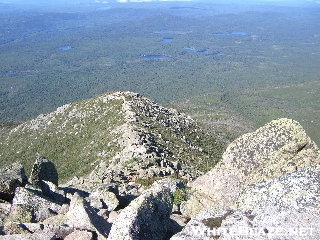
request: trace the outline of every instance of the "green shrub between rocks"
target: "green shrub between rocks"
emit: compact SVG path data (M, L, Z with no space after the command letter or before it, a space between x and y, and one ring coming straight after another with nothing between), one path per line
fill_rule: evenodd
M186 201L188 197L188 193L186 192L189 191L185 188L181 189L177 189L173 194L174 200L174 204L178 206L184 201Z

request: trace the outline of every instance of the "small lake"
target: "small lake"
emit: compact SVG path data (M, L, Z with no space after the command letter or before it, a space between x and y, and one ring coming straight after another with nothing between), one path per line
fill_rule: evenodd
M230 35L239 35L244 36L248 34L246 32L238 31L234 31L230 33L232 34Z
M15 75L15 72L13 71L7 71L3 73L7 76L10 76Z
M172 57L165 55L148 55L142 54L144 55L140 55L140 59L168 59Z
M63 46L59 46L58 49L58 50L65 51L71 50L73 48L69 45L61 45Z
M17 92L18 91L18 87L12 86L10 88L11 93L12 92Z

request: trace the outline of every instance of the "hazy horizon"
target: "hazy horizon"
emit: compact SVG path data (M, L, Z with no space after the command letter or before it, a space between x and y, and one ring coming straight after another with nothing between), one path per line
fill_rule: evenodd
M180 3L203 3L207 2L211 4L231 4L229 3L236 4L263 4L298 5L302 4L302 5L310 3L320 3L320 0L212 0L154 0L53 0L0 0L0 3L4 5L36 6L49 6L70 5L93 4L103 4L105 5L117 3L121 4L130 3L153 3L160 2L166 3L170 2L175 3L173 2Z

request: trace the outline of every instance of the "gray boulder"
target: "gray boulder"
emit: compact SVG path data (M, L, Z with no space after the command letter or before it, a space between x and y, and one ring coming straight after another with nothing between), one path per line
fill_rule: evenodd
M17 162L5 168L0 170L0 199L7 201L12 201L14 194L16 188L19 187L25 186L27 182L27 178L23 167L20 162Z
M1 203L0 201L0 235L1 235L3 228L4 227L2 227L5 221L5 220L8 216L10 212L11 204L7 203Z
M294 120L286 119L278 119L269 123L252 133L245 134L229 145L222 157L222 160L210 171L206 174L196 179L191 185L194 198L193 201L198 200L197 207L194 212L189 212L192 216L205 206L223 205L224 206L235 206L235 202L244 188L249 185L262 182L279 177L284 174L292 172L309 167L315 166L320 164L320 155L319 150L313 141L309 138L300 124ZM183 206L187 209L192 209L192 202L187 206Z
M119 215L113 224L108 239L111 240L136 240L140 239L149 240L159 240L168 239L170 219L170 215L173 202L173 196L169 188L156 183L155 183L141 195L130 203Z
M49 233L44 233L26 234L17 234L1 236L0 237L1 240L54 240L56 239L55 234L51 232L52 233L47 232Z
M257 240L255 239L264 240L270 239L275 240L291 239L289 240L303 240L307 239L312 240L316 240L320 238L320 217L318 214L306 213L302 213L294 209L288 209L285 211L279 211L277 208L269 207L255 211L244 211L231 209L224 207L214 207L209 209L205 209L189 221L185 228L180 232L172 237L170 240L204 240L214 239L227 240L234 239Z
M15 222L11 222L6 224L6 226L5 226L7 230L6 234L10 235L25 234L29 234L31 233L35 235L33 236L37 236L37 234L45 234L50 233L48 234L54 233L55 239L63 239L68 235L72 233L72 232L76 230L71 226L64 225L64 226L55 225L51 223L50 224L38 223L25 223Z
M92 240L94 239L93 234L92 232L86 231L75 230L75 231L65 237L64 240Z
M186 186L185 182L179 179L169 178L165 178L160 180L159 180L153 183L153 187L160 187L158 188L164 187L169 188L169 189L172 194L178 190L179 189L185 188Z
M301 212L305 212L307 211L315 213L320 210L320 165L316 168L312 169L309 168L300 170L296 172L284 175L278 178L261 183L249 186L241 193L237 201L237 208L245 210L254 210L277 206L279 210L294 209ZM318 169L318 171L314 171Z
M108 191L108 188L105 188L102 186L98 188L93 192L90 195L86 200L89 201L91 206L97 209L108 209L110 212L116 209L119 204L119 201L116 196L113 192Z
M60 214L49 218L43 221L43 224L52 225L56 226L56 228L63 226L68 226L78 230L85 231L93 232L99 239L106 239L107 236L110 230L110 224L101 217L97 213L90 205L86 200L77 193L70 197L71 199L69 210L66 214Z
M211 239L215 239L219 238L220 234L216 234L215 230L222 227L222 223L226 218L234 213L234 210L223 207L212 207L214 208L207 209L202 211L190 220L187 224L182 231L170 238L170 240L196 240Z
M18 187L16 190L15 195L12 201L12 204L9 216L11 221L22 222L37 222L42 221L47 218L57 214L61 210L61 205L58 204L49 199L44 196L41 196L41 193L31 189Z
M41 188L42 186L42 181L47 181L52 183L58 186L58 173L56 168L53 162L43 157L38 156L36 161L33 166L29 180L31 184L32 184Z
M185 239L192 240L216 238L221 239L304 239L320 240L320 178L319 165L311 169L303 169L293 173L289 173L277 178L261 183L249 186L241 193L237 203L238 209L233 209L222 207L215 207L202 211L191 220L182 231L170 239L175 240L180 240Z

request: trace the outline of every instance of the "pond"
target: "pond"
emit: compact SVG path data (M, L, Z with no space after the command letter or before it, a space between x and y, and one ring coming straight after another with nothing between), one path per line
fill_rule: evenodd
M140 59L168 59L172 57L165 55L148 55L142 54L144 55L140 55Z
M3 73L7 76L10 76L15 75L15 72L13 71L7 71Z
M247 33L242 31L234 31L229 34L234 35L240 35L244 36L248 34Z
M18 87L12 86L10 88L11 93L12 92L17 92L18 91Z
M69 45L62 45L58 47L58 50L65 51L67 51L73 48Z

